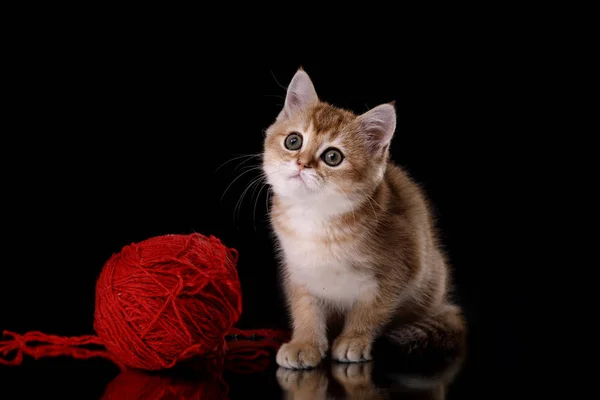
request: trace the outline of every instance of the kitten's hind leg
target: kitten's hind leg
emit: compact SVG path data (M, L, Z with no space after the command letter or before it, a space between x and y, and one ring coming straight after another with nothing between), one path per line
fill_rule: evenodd
M440 311L428 317L408 323L402 324L400 323L391 325L386 331L384 336L396 345L404 347L410 351L417 350L428 350L448 352L454 353L463 351L466 344L466 323L461 310L458 306L448 304L443 306Z

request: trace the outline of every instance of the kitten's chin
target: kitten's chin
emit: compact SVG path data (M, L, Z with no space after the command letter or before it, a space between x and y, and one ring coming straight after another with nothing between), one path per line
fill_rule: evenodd
M286 197L307 197L316 195L317 193L314 189L310 188L308 184L302 178L298 177L292 177L284 180L273 186L274 192L278 195Z
M309 197L318 195L320 189L313 187L314 184L304 177L293 174L279 174L276 176L271 176L269 182L275 194L282 197L299 198Z

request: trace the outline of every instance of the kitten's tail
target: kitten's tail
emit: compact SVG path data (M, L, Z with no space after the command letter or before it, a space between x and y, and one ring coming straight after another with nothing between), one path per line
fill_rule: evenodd
M406 348L410 351L417 350L430 350L454 353L461 353L465 350L466 344L466 332L467 334L466 322L459 307L455 305L448 304L443 307L441 311L429 317L407 324L397 325L388 330L385 335L392 343Z

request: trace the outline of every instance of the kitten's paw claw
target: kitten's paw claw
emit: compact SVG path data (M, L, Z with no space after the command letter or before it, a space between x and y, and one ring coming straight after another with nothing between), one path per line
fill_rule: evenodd
M279 350L276 357L276 361L279 366L292 369L303 369L312 368L318 365L321 361L324 355L325 350L321 350L317 344L304 342L291 342L282 345Z
M370 339L361 337L338 337L333 344L332 355L333 359L342 362L355 362L368 361L372 359L371 354L371 346L372 344Z

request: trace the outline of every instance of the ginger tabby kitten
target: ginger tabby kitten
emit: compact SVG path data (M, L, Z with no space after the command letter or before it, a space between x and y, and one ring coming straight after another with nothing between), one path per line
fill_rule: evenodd
M320 100L307 73L300 67L288 87L284 107L266 132L262 168L273 193L270 219L279 247L283 270L282 279L289 306L293 330L292 340L279 349L276 359L280 366L294 369L316 367L329 351L328 328L331 318L340 315L344 318L343 328L331 346L331 357L344 363L371 360L371 347L375 339L384 335L403 345L428 344L445 347L453 347L462 340L466 328L460 309L449 301L450 274L444 255L437 242L434 225L424 194L405 172L389 160L389 147L396 128L396 113L393 103L380 105L361 115L338 108Z

